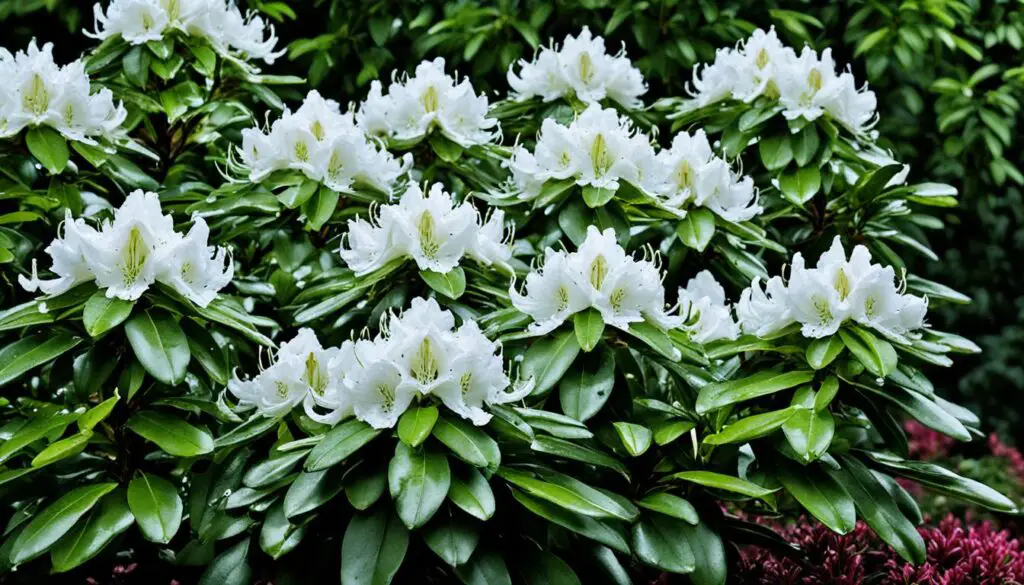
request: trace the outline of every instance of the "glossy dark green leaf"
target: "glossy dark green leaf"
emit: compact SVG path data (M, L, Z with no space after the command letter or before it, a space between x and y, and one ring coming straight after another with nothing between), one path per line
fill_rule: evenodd
M801 467L785 461L777 461L776 474L783 487L813 516L832 530L840 534L845 534L853 530L856 524L856 512L853 499L833 477L825 473L816 465Z
M840 354L845 347L841 337L837 335L833 335L828 337L819 339L815 339L810 342L807 348L805 355L807 361L810 366L816 370L822 369L834 361Z
M162 412L154 410L144 410L135 414L127 421L126 426L137 434L154 443L167 453L180 457L192 457L206 454L212 452L214 445L212 437L207 430L195 426L178 417Z
M80 522L51 549L51 559L54 574L66 572L84 563L99 554L113 539L126 530L134 523L134 518L126 500L126 495L124 489L117 489L103 497L84 522Z
M654 514L644 517L632 527L632 547L638 558L645 564L660 570L672 573L683 574L694 572L696 566L696 559L688 541L683 535L684 527L689 527L687 523L664 515Z
M117 487L117 483L99 483L76 488L67 493L36 514L16 539L10 553L10 561L16 565L24 563L41 555L78 524L87 513L106 495Z
M598 413L610 397L614 385L615 375L615 367L614 354L609 350L603 349L581 359L577 367L566 373L559 384L559 401L565 414L580 421L586 421Z
M480 536L478 525L463 517L448 517L441 519L436 519L425 527L422 532L423 539L431 550L450 566L455 567L462 565L469 561L479 542Z
M288 553L301 543L306 531L304 525L297 525L290 522L284 511L284 506L282 502L277 502L268 511L262 525L259 538L260 548L272 558L276 560Z
M626 422L614 422L613 427L620 441L630 455L636 457L644 454L650 446L652 441L652 434L651 430L639 424Z
M395 508L399 516L408 528L413 529L425 525L435 513L446 498L450 485L450 472L448 460L444 454L425 448L414 449L402 443L398 443L395 454L389 465L388 476L389 491L395 503Z
M127 501L143 535L146 539L156 543L167 544L177 533L182 520L183 510L183 503L177 489L172 483L161 477L141 472L130 482L127 492Z
M379 435L380 431L358 420L351 420L340 424L326 434L323 439L310 453L304 465L305 471L319 471L337 464L346 459Z
M455 569L456 575L466 585L512 585L510 575L502 555L491 550L477 550L466 564Z
M792 407L784 409L762 413L739 419L729 424L716 434L705 437L704 443L712 445L720 445L732 443L742 443L769 435L781 428L793 417L797 414L798 409Z
M125 333L136 357L150 375L161 382L172 386L181 383L184 379L191 356L187 339L176 319L169 314L159 310L148 310L135 313L125 324Z
M42 332L13 342L0 349L0 387L8 384L33 369L50 362L76 346L83 340L62 331Z
M130 316L135 303L116 298L108 298L103 290L98 290L89 298L84 307L83 314L83 323L88 334L95 338L121 324Z
M714 235L716 227L715 215L710 211L704 208L692 208L677 226L676 233L684 245L700 252L704 251Z
M346 483L342 480L342 468L334 467L329 469L315 472L302 472L289 487L284 497L283 510L287 518L291 518L311 511L325 504L336 496L346 487Z
M204 572L199 581L199 585L251 585L252 570L247 561L250 539L243 539L236 544L216 557Z
M430 435L439 416L437 407L433 406L409 408L400 418L398 424L398 435L401 440L411 447L416 447L422 444Z
M994 489L980 482L957 474L939 465L930 462L906 460L891 454L873 452L868 454L873 461L892 473L906 478L941 492L1000 512L1012 514L1017 513L1017 506L1008 498Z
M248 487L256 489L268 486L280 480L292 472L295 467L308 455L305 451L299 450L282 453L275 453L269 458L260 462L249 468L243 477L243 484Z
M586 352L592 351L601 340L605 328L605 324L601 315L596 309L590 308L573 315L574 330L579 346Z
M487 521L494 514L496 506L493 492L487 479L476 469L470 468L461 473L457 472L452 473L448 497L454 504L467 513L481 520Z
M401 566L409 543L409 532L399 519L388 506L381 506L373 513L360 513L353 516L345 532L341 554L341 585L389 585Z
M433 435L461 459L474 466L496 469L501 460L500 451L497 443L481 429L462 420L450 416L441 417L433 428Z
M524 380L532 378L535 384L533 394L541 394L553 388L562 378L574 361L580 349L575 333L571 331L566 331L553 337L547 337L535 340L525 354L521 367L521 375Z
M800 370L783 373L770 371L761 372L745 378L718 383L708 384L701 389L696 403L698 413L706 413L727 406L777 392L809 382L814 378L814 372L810 370Z
M680 530L681 536L688 542L695 559L695 568L689 575L690 580L696 585L725 585L728 571L728 562L724 543L720 535L702 521L693 526L683 525Z
M466 287L466 278L464 270L459 266L446 273L440 273L428 270L424 270L420 271L420 275L424 282L432 289L450 299L455 300L459 298L465 293Z
M26 134L26 145L33 156L52 174L59 174L66 168L70 155L66 139L56 130L48 126L37 126L29 130Z
M566 529L603 544L624 554L629 554L630 550L629 543L621 529L612 522L604 521L571 511L559 505L540 498L534 497L513 489L512 494L521 505L534 514Z

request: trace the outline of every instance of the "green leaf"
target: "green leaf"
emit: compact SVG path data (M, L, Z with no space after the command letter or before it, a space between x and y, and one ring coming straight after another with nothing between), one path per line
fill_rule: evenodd
M778 177L780 191L788 200L797 205L804 205L814 197L821 188L821 175L819 169L813 166L806 166L791 172L784 172Z
M413 449L402 443L398 443L395 454L389 465L388 476L389 491L395 503L396 510L405 525L410 529L418 528L426 524L439 508L447 495L450 485L450 470L448 461L445 455L425 448Z
M811 341L806 350L805 357L809 365L816 370L820 370L826 367L834 361L840 354L845 347L842 338L836 335L833 335L826 338L815 339Z
M662 356L672 361L678 361L681 357L681 352L673 343L670 337L663 331L659 328L645 321L630 323L627 332L628 333L643 342L649 347Z
M365 511L377 502L387 488L387 471L385 462L379 462L368 467L365 463L350 477L346 477L345 487L346 497L351 505L358 510ZM336 470L347 471L344 467L335 467Z
M81 410L71 413L60 415L40 416L33 419L24 426L20 428L7 440L0 444L0 464L5 463L27 446L52 434L58 436L63 433L67 426L76 421L82 414Z
M289 487L285 495L283 505L283 512L287 518L292 518L316 509L329 501L339 494L346 486L346 482L342 481L343 470L340 466L316 472L302 472Z
M815 397L813 407L815 411L821 411L827 408L838 394L839 386L838 379L834 376L828 376L822 383Z
M789 137L784 135L779 136L772 136L764 139L759 142L759 152L761 160L767 170L772 171L780 170L789 164L793 157L793 153Z
M125 326L125 333L136 357L150 375L162 383L173 386L184 381L191 355L186 337L176 319L166 312L158 310L146 310L131 317Z
M38 126L29 130L26 135L26 144L31 154L52 174L59 174L66 168L70 155L66 140L59 132L48 126Z
M279 502L269 508L260 532L259 540L261 549L276 560L289 552L299 545L306 534L305 525L292 524L285 514L283 503Z
M727 406L771 394L809 382L814 378L814 371L808 370L799 370L783 373L772 371L761 372L745 378L718 383L708 384L701 389L696 403L697 412L703 414Z
M55 442L49 445L32 459L31 466L35 468L42 467L63 459L76 455L84 450L93 435L92 431L83 431L80 433Z
M323 439L310 453L304 465L305 471L309 472L322 470L337 464L346 459L379 435L381 431L373 428L364 422L356 420L350 420L337 426L326 434Z
M566 373L559 384L559 401L562 409L565 414L579 421L585 421L596 415L609 399L613 389L615 377L615 364L613 351L602 349L590 356L586 356L577 367Z
M700 252L704 251L714 234L716 227L715 215L710 211L704 208L695 208L690 210L677 226L676 233L684 245Z
M706 471L686 471L670 475L667 479L679 479L707 487L728 491L768 501L776 490L771 490L746 480L737 477Z
M511 577L501 554L488 550L476 552L466 564L456 568L455 573L465 585L512 585Z
M574 512L595 518L617 519L629 522L635 520L639 513L635 506L627 500L611 493L596 489L569 476L553 472L538 471L541 476L514 469L503 467L497 472L500 476L528 494L560 506Z
M480 535L476 525L463 518L455 517L449 517L431 522L422 532L424 540L430 549L448 565L454 567L464 564L469 561L479 542Z
M336 210L340 195L338 192L332 190L325 185L321 185L317 193L308 200L302 206L302 210L306 217L307 221L307 228L314 231L320 230L332 216Z
M255 440L270 430L278 426L280 419L272 417L255 416L251 416L248 420L215 439L215 449L219 450L228 447Z
M169 454L180 457L194 457L212 452L214 445L211 435L205 430L192 425L185 421L172 415L153 410L144 410L135 414L127 421L126 426L135 433L152 442Z
M299 450L283 453L274 453L268 458L249 468L243 476L243 484L247 487L257 489L269 486L287 477L301 460L308 455L305 451Z
M595 448L570 441L544 435L538 435L531 444L531 448L535 451L610 469L619 473L628 480L630 471L620 460Z
M895 549L898 554L909 562L919 564L925 562L926 552L924 541L912 523L905 517L884 487L861 462L852 457L840 455L842 469L836 470L826 468L826 472L852 497L860 516L875 532L879 537Z
M687 539L682 536L682 528L689 525L685 522L661 514L646 516L632 527L632 547L640 561L659 570L681 574L693 572L696 567L696 559Z
M453 163L457 161L461 158L464 148L460 145L441 134L435 133L430 136L429 142L432 149L444 162Z
M213 381L223 386L227 385L231 374L224 351L210 332L194 321L187 319L181 322L182 328L186 335L191 356L197 360L200 365Z
M571 331L566 331L553 338L547 337L535 341L526 352L521 367L521 374L524 380L528 380L532 378L535 384L533 394L541 394L554 387L568 370L578 354L580 349L575 333Z
M94 338L99 336L120 324L128 318L135 303L131 301L126 301L116 298L108 298L103 290L98 290L86 302L83 313L83 323L88 334Z
M158 476L141 472L130 482L127 492L127 501L143 535L147 540L166 545L177 533L182 520L183 504L177 489L172 483Z
M522 575L524 585L581 585L581 581L569 565L551 552L542 551L537 553L527 562L521 564Z
M681 536L688 542L696 561L695 570L688 575L694 585L725 585L727 577L728 566L725 547L720 535L703 522L699 522L696 526L683 525L679 527Z
M605 324L601 315L596 309L590 308L575 314L573 318L574 329L579 346L586 352L593 350L601 339L605 328Z
M844 344L859 361L873 374L880 377L886 377L896 368L898 357L891 344L877 337L865 329L859 327L841 328L839 334Z
M117 487L117 483L101 483L89 485L74 489L47 507L33 518L16 539L10 552L10 562L15 565L23 564L43 554L63 536L76 526L98 501Z
M496 469L501 459L500 452L497 442L480 429L460 419L445 416L439 419L433 429L433 435L461 459L466 462L476 467Z
M521 416L531 428L543 431L563 439L588 439L593 437L593 433L581 422L567 416L543 410L514 407L515 412Z
M799 133L793 136L791 140L794 158L799 166L803 167L809 163L814 157L820 144L820 140L814 124L807 124Z
M591 539L625 554L629 554L630 550L628 541L620 529L614 523L593 518L571 511L566 508L543 499L534 497L513 489L511 494L522 506L532 513L566 529Z
M740 419L728 425L717 433L704 438L704 444L719 445L734 443L743 443L772 434L787 423L799 410L793 407L754 415Z
M611 189L588 186L583 186L582 193L584 201L589 208L596 208L606 205L615 195L615 191Z
M399 438L410 447L418 447L429 437L438 419L439 414L436 406L427 406L425 407L414 407L409 409L400 417L397 430Z
M38 333L26 338L20 339L0 349L0 387L5 385L17 379L24 374L37 367L50 362L81 343L82 339L61 331L54 331L43 333Z
M624 422L614 422L613 426L620 440L630 455L637 457L645 453L651 444L652 436L651 430L639 424Z
M452 473L448 497L454 504L467 513L481 520L486 521L492 517L496 508L493 492L487 479L476 469L468 468L465 474Z
M440 273L428 270L421 270L420 275L426 284L432 289L450 299L455 300L461 297L464 293L466 289L466 279L464 270L460 267L456 267L446 273Z
M78 523L76 527L66 534L51 550L51 557L54 574L66 572L90 560L103 550L113 539L126 530L134 523L134 518L128 505L123 489L117 489L104 496L99 503L90 513L86 521Z
M856 512L853 499L833 477L825 473L816 465L801 467L778 458L776 462L776 474L783 487L813 516L830 529L840 534L846 534L856 527Z
M247 561L250 539L245 538L215 558L200 578L199 585L250 585L252 578L252 570Z
M935 490L996 511L1015 515L1019 510L1012 501L996 490L980 482L957 474L941 466L929 462L906 460L890 454L869 452L870 459L895 474L912 480Z
M361 513L353 516L345 532L342 545L341 558L341 585L389 585L401 566L409 544L409 532L388 506L381 506L371 514Z
M636 504L641 507L664 515L684 521L692 525L695 525L700 521L696 510L688 501L680 497L664 492L656 492L636 501Z
M820 410L802 408L796 410L792 417L783 425L783 431L790 445L796 453L802 457L804 463L817 460L828 450L835 432L835 421L830 411L826 409Z
M116 388L113 396L104 401L82 414L78 421L78 426L81 431L86 431L91 430L99 423L107 418L121 398L119 392Z

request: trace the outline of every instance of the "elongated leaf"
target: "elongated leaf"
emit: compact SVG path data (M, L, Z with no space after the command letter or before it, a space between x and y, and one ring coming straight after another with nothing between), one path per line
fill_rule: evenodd
M579 345L585 352L589 352L593 350L601 339L605 328L605 324L601 315L596 309L591 308L575 314L573 319L574 327L574 331Z
M261 549L275 560L288 553L301 543L306 531L305 524L292 524L285 514L283 503L279 501L272 506L267 513L261 528L259 539Z
M596 541L625 554L629 554L630 546L624 534L610 522L606 522L571 511L561 506L543 499L531 496L518 490L512 490L513 497L530 512L566 529Z
M631 456L637 457L645 453L651 445L652 439L652 432L647 428L639 424L624 422L614 422L613 426L621 442Z
M808 363L814 370L821 370L833 362L840 354L845 347L842 339L839 335L835 335L825 338L812 340L807 348L805 356Z
M345 486L346 498L355 509L365 511L378 501L388 487L387 466L385 461L368 466L365 464L355 471L353 475L346 478ZM343 467L334 467L344 471Z
M20 428L7 440L0 444L0 464L5 463L27 446L53 433L62 434L67 426L75 422L82 414L81 410L75 412L56 416L39 416Z
M734 443L741 443L769 435L781 428L796 414L798 409L790 408L753 415L736 421L728 425L718 433L705 437L704 443L715 445Z
M501 460L500 451L497 443L481 429L454 417L446 416L441 418L433 428L433 435L461 459L474 466L496 469Z
M851 496L862 519L903 558L912 563L924 563L926 554L924 541L912 523L905 517L884 487L861 462L852 457L840 456L842 469L836 470L826 468L826 472Z
M184 379L191 356L187 338L176 320L166 312L155 310L146 310L131 317L125 326L125 332L137 358L149 374L161 382L172 386L181 383Z
M464 564L469 561L479 542L480 534L476 525L462 517L452 517L434 521L423 530L423 538L429 548L451 567L455 567Z
M388 476L389 489L395 504L395 509L405 525L411 529L423 526L435 513L446 497L450 486L450 470L448 461L444 454L424 448L414 449L400 442L389 465Z
M593 447L566 440L544 435L540 435L532 442L531 447L534 451L586 463L600 467L611 469L621 474L628 479L629 475L628 467L615 457Z
M688 542L696 562L694 571L690 573L689 577L695 585L725 585L727 576L728 567L725 546L720 535L703 522L700 522L694 526L684 524L680 528L680 535Z
M76 527L62 538L51 550L51 558L54 573L62 573L77 567L96 556L116 537L130 527L135 521L126 499L126 495L124 489L117 489L103 497L97 506L92 510L84 523L80 522Z
M343 461L379 435L380 431L358 420L350 420L339 425L327 433L323 440L311 451L304 465L304 469L309 472L322 470L337 464Z
M48 506L34 517L16 539L10 552L11 563L18 565L33 559L44 553L75 526L103 497L117 487L117 483L98 483L74 489Z
M682 574L693 572L696 567L696 559L688 541L683 535L683 528L689 525L685 522L659 514L647 515L632 527L632 546L638 558L644 563L663 571Z
M888 453L868 453L871 460L897 475L908 478L933 489L997 511L1012 514L1017 512L1017 507L1011 500L991 487L972 479L961 476L941 466L929 462L906 460Z
M243 477L243 484L248 487L258 489L271 485L289 475L299 462L308 455L305 451L300 450L283 453L277 453L249 468Z
M26 145L33 156L52 174L59 174L66 168L70 155L66 140L59 132L48 126L37 126L29 130L26 135Z
M247 561L250 539L243 539L215 558L200 578L199 585L247 585L251 583L252 570Z
M495 501L493 492L486 478L477 470L470 468L464 474L453 473L448 494L448 498L457 506L467 513L481 520L487 521L495 513Z
M213 440L209 432L172 415L153 410L144 410L137 413L127 421L126 426L137 434L154 443L167 453L180 457L194 457L212 452L214 445Z
M686 522L693 525L697 524L699 520L697 512L693 506L686 500L680 497L664 492L656 492L636 501L637 505L643 508L657 512Z
M464 293L466 289L466 279L464 271L461 267L457 267L446 273L440 273L428 270L420 271L420 275L430 288L450 299L454 300L460 298Z
M169 543L178 531L183 516L183 504L176 487L168 481L158 476L140 472L130 483L127 492L127 501L132 513L135 517L144 537L153 542L164 544Z
M676 232L683 244L700 252L704 251L714 234L716 226L715 214L704 208L694 208L687 212L686 216L677 225Z
M614 385L615 373L614 354L605 348L585 357L577 367L567 373L559 384L559 399L563 412L567 415L580 421L586 421L598 413L610 397Z
M329 469L315 472L302 472L289 487L284 499L283 510L286 517L291 518L311 511L326 503L335 497L346 487L346 483L342 480L342 474L344 470L340 467L334 467ZM383 489L383 481L380 485Z
M845 329L839 330L839 335L846 346L855 357L873 374L880 377L886 377L896 368L898 357L892 345L876 336L865 329L859 328L851 328L849 332Z
M93 435L92 431L87 430L55 442L51 444L33 458L31 463L32 467L42 467L69 457L76 455L84 450Z
M345 532L342 545L341 558L341 585L389 585L400 568L405 556L409 541L409 531L388 507L381 506L374 512L357 514L353 516Z
M711 488L724 490L752 497L770 501L772 495L776 490L771 490L737 477L706 471L688 471L671 474L667 479L677 479L686 481Z
M835 432L835 422L833 416L827 409L816 411L812 409L797 409L791 418L786 421L782 428L786 437L794 451L802 457L805 463L818 459L828 450Z
M0 387L15 380L32 369L48 363L78 345L82 340L62 331L35 334L6 345L0 352Z
M508 468L501 468L498 475L523 490L527 494L555 504L576 513L595 518L617 519L631 522L639 513L628 501L618 499L574 479L560 474L549 473L540 478L525 472Z
M400 439L411 447L417 447L430 436L439 415L437 407L433 406L411 408L401 415L398 425L398 434Z
M127 319L131 313L135 303L131 301L126 301L116 298L108 298L103 289L94 293L85 304L83 312L83 323L88 334L92 337L97 337L119 325Z
M778 478L784 487L808 512L832 530L841 534L845 534L853 530L856 524L856 512L853 499L833 477L825 473L815 465L801 467L779 460L776 472Z
M546 338L535 341L526 352L521 367L521 374L524 379L533 379L535 386L532 394L541 394L552 388L560 381L575 359L580 349L574 332L568 331L560 334L553 338Z
M466 564L455 569L456 574L465 585L512 585L512 581L502 555L490 550L479 551L479 549Z
M708 384L701 389L696 404L697 412L703 414L727 406L777 392L809 382L814 378L814 372L810 370L800 370L783 373L770 371L757 373L749 377L720 383Z

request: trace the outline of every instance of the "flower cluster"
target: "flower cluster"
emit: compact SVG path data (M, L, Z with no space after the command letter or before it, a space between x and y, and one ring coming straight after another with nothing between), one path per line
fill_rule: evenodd
M487 117L489 104L485 95L477 95L468 77L460 81L445 73L443 57L430 61L423 61L417 66L413 76L393 80L384 96L381 82L374 80L367 98L360 106L356 116L360 126L369 134L390 138L401 143L418 142L436 127L448 138L464 148L486 143L498 138L497 120Z
M371 139L356 124L351 112L341 113L338 102L324 99L315 89L307 95L302 104L295 112L285 111L266 134L256 127L243 130L240 154L250 182L259 182L276 170L292 169L299 171L312 180L321 182L330 189L341 192L350 192L358 182L390 194L394 183L412 164L411 154L400 160L395 159L388 151Z
M266 25L262 18L251 12L244 16L233 1L223 0L112 0L105 14L99 3L94 5L95 32L84 31L86 35L98 39L120 36L131 44L138 45L151 41L159 41L169 32L176 30L188 36L204 38L217 50L225 54L236 52L248 58L261 59L271 65L285 50L274 51L278 41L272 25Z
M706 208L727 221L736 222L748 221L764 210L758 203L758 193L751 178L737 174L725 160L715 155L704 131L700 128L693 135L683 132L675 136L670 149L660 151L657 156L661 166L658 177L661 183L656 192L667 207L681 209L690 204Z
M494 210L485 220L469 201L457 205L439 182L430 186L426 195L418 184L411 184L398 203L382 206L369 221L359 218L348 221L349 229L343 240L339 251L343 259L357 275L367 274L398 258L412 258L420 269L444 273L456 268L465 254L482 264L509 267L511 231L506 229L503 210Z
M789 281L785 284L780 277L770 278L764 290L756 277L750 288L744 290L737 306L739 321L744 333L765 337L779 331L793 323L800 323L803 336L820 339L834 334L846 320L852 320L895 340L902 341L907 333L923 327L927 306L927 298L904 294L898 286L893 268L872 263L870 253L864 246L856 245L848 261L840 239L837 235L828 251L821 255L814 269L805 268L803 256L799 253L794 256Z
M601 36L594 37L586 25L577 38L569 34L560 46L541 47L531 63L519 59L520 72L516 76L511 65L507 74L508 82L515 92L514 99L523 100L539 96L545 103L571 94L584 103L596 103L608 98L627 108L638 108L643 105L639 98L648 90L642 75L627 57L624 48L616 55L608 55L604 40Z
M486 338L474 321L466 321L456 329L453 313L441 309L434 299L416 298L406 312L388 315L377 338L345 341L340 348L323 348L311 330L303 328L294 339L282 345L273 364L251 380L232 379L228 387L243 408L254 409L263 416L280 416L301 403L309 417L321 423L334 424L352 416L377 428L391 428L414 400L435 397L453 412L477 425L487 424L491 417L483 408L488 405L509 403L522 399L532 390L532 383L512 384L504 371L500 345Z
M682 327L689 331L692 340L702 344L722 340L734 340L739 336L740 330L732 315L732 310L726 302L725 291L709 271L704 270L688 281L686 288L679 288L678 296L682 314L688 315L688 322Z
M798 56L793 49L783 45L772 28L767 32L759 29L736 48L719 48L714 62L695 69L691 91L693 98L687 107L698 108L727 99L750 102L762 95L777 100L788 120L802 118L812 121L826 114L855 134L867 134L877 118L875 94L864 87L858 88L851 72L845 71L837 75L830 48L819 54L806 45Z
M663 329L675 328L683 323L683 318L666 309L665 294L658 265L652 260L638 260L628 255L617 243L614 230L610 228L601 233L596 226L589 226L586 239L576 252L570 253L546 248L543 266L530 272L526 277L524 295L511 286L509 293L515 308L531 317L534 322L527 327L530 334L541 335L554 330L573 314L591 308L598 310L606 324L625 330L633 323L647 321Z
M515 149L508 165L521 197L528 199L538 197L546 181L573 179L579 186L617 190L624 181L657 199L665 208L682 214L687 206L705 207L728 221L739 222L751 219L762 212L752 178L738 176L726 161L714 154L703 129L692 135L682 132L674 138L671 148L656 152L649 138L613 109L591 105L568 126L561 125L551 119L544 119L533 153L520 146Z
M50 126L69 139L95 145L95 137L115 138L121 134L120 126L128 114L121 104L115 106L111 90L105 88L91 94L90 82L82 61L78 60L60 68L54 61L51 42L46 44L40 49L33 40L26 50L13 55L5 49L0 48L0 79L5 80L0 87L0 138L14 136L27 127Z
M51 270L58 278L47 280L39 279L34 259L31 280L19 275L19 283L30 292L39 290L48 295L58 295L79 284L95 281L99 288L106 289L106 297L132 301L138 299L153 283L160 282L169 286L199 306L207 306L233 277L233 265L225 249L208 246L209 229L202 217L195 217L191 228L185 236L175 232L171 215L163 215L157 194L138 190L130 194L114 213L113 221L104 223L98 231L81 219L72 219L70 211L66 211L63 237L58 236L45 250L52 260Z
M661 185L658 160L648 137L634 129L626 118L621 118L615 110L592 104L568 126L561 125L549 118L544 120L533 153L521 146L517 147L508 163L514 180L523 198L529 199L538 196L545 181L574 179L578 185L613 190L617 190L623 180L649 193L657 192Z

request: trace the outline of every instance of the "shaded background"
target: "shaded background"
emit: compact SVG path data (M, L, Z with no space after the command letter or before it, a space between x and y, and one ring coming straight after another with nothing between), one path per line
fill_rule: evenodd
M537 0L486 2L459 1L251 0L246 5L274 21L287 53L270 71L305 74L311 86L344 103L361 99L372 79L388 80L397 64L413 65L423 58L443 57L461 73L471 75L476 88L505 94L507 66L520 57L530 57L538 44L577 33L583 24L606 37L610 50L623 45L650 82L647 103L660 97L683 94L694 64L713 59L715 48L732 44L755 28L775 26L786 42L797 47L806 42L820 50L830 46L838 64L850 63L858 80L867 80L878 95L882 142L912 167L910 181L942 181L956 185L961 193L961 207L938 212L949 228L930 237L936 260L923 253L912 261L911 271L951 286L974 298L968 306L946 306L929 313L935 326L970 337L985 349L980 356L958 356L952 369L930 374L942 394L977 411L987 426L1014 443L1024 443L1021 392L1024 387L1024 327L1020 326L1024 303L1024 214L1020 101L1024 95L1024 3L1017 1L886 0L821 2L744 0ZM22 49L31 38L54 43L59 61L72 60L95 43L80 31L93 28L92 3L84 0L0 0L0 44L11 50Z

